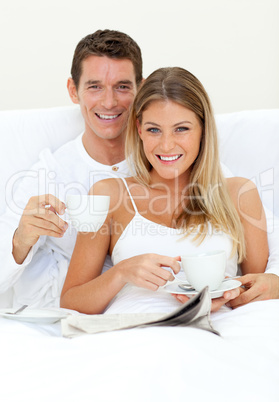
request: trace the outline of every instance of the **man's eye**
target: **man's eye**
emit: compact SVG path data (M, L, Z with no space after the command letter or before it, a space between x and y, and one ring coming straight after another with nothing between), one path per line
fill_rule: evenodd
M101 88L97 85L93 85L89 86L89 89L97 89Z
M121 90L128 90L131 88L129 86L125 85L120 85L118 88Z

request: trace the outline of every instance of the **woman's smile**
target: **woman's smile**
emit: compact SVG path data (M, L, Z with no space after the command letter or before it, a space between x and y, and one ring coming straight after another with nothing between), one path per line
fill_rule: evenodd
M177 154L175 155L156 155L157 158L164 164L170 164L174 163L183 156L181 155L183 154Z

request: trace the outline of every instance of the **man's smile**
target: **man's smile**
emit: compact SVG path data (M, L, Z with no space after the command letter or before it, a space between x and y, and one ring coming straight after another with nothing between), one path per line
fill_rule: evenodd
M120 116L121 114L122 113L118 114L111 115L105 114L101 114L95 113L97 117L103 120L112 120Z

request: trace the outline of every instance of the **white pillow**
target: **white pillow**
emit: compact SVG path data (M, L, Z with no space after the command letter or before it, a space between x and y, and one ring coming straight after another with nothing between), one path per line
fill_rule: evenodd
M12 175L23 170L27 169L37 161L41 150L48 147L53 151L66 142L74 138L84 130L84 123L79 106L75 106L28 110L0 111L0 133L1 137L0 158L0 168L1 172L0 181L0 213L3 213L5 206L5 185Z
M232 172L236 176L241 176L246 177L254 181L259 189L260 195L265 206L279 216L279 109L273 110L264 110L244 111L235 113L221 114L216 116L217 127L219 135L220 153L221 160Z

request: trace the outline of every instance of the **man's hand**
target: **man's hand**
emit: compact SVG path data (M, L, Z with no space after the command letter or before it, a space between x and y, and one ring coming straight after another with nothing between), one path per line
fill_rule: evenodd
M232 300L227 304L233 308L241 306L253 301L256 301L272 299L279 299L279 276L273 274L264 273L260 274L248 274L236 279L241 281L245 289L241 288L241 295Z
M215 312L217 311L224 305L238 297L240 294L240 288L237 288L232 290L224 292L223 296L218 298L212 299L211 308L211 312ZM173 294L173 295L178 301L182 303L186 303L189 299L186 295L181 295Z
M65 210L65 204L63 203L57 198L52 195L43 195L41 196L31 197L28 202L24 210L17 229L15 232L13 240L13 255L16 262L20 264L24 261L30 249L38 240L41 235L45 235L55 237L62 237L67 229L68 226L66 222L61 219L58 215L64 214Z

